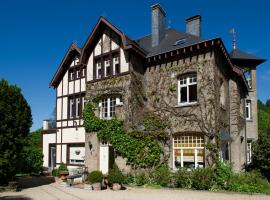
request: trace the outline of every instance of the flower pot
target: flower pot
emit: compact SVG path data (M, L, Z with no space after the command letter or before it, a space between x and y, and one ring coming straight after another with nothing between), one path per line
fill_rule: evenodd
M66 181L68 174L69 176L69 172L67 171L60 171L59 173L60 179L64 181L65 179Z
M115 183L113 183L112 188L114 191L117 191L121 189L121 184Z
M93 190L101 190L101 183L93 183L92 186Z

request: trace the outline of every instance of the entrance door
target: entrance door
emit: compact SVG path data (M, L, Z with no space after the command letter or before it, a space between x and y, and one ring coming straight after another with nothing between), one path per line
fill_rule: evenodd
M49 167L53 167L52 168L56 167L56 145L54 144L50 144L49 147Z
M100 145L100 155L99 155L100 157L99 168L102 173L105 174L109 172L109 146L107 142L101 142Z

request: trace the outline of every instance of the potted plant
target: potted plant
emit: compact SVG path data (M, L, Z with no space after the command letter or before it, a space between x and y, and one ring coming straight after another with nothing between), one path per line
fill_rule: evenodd
M66 165L62 162L61 163L58 169L58 172L61 180L65 181L67 176L69 175L69 172Z
M124 176L117 166L118 165L114 164L112 169L109 171L108 178L109 183L112 184L112 189L116 191L121 189L122 187L122 185L124 181Z
M102 172L98 171L92 171L89 175L87 179L87 183L91 183L92 185L93 190L101 190L101 184L103 177Z

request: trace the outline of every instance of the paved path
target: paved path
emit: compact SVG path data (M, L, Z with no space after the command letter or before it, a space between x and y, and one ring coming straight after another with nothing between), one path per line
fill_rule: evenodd
M41 200L175 200L239 200L270 200L270 196L262 195L253 195L230 193L221 193L198 191L181 190L159 189L128 188L127 190L119 191L115 192L110 190L96 191L87 190L72 188L65 188L59 187L55 184L51 184L33 188L25 189L20 192L8 192L0 193L0 200L13 200L17 199L22 200L30 200L34 199Z

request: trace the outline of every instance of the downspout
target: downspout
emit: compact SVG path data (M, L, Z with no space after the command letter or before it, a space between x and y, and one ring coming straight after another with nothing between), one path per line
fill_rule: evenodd
M230 92L230 80L229 78L228 85L228 91L229 97L228 95L229 103L229 133L231 138L231 131L230 133L231 123L231 116L230 118L231 114L231 102L230 95L231 97ZM229 160L231 164L231 140L230 138L229 149Z

